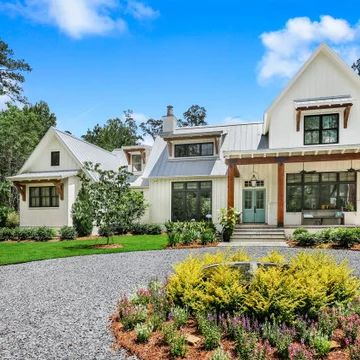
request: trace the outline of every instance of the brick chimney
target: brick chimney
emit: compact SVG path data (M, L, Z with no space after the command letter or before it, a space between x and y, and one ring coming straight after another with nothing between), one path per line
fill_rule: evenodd
M177 125L177 119L174 114L172 105L168 105L167 108L167 115L162 117L163 123L163 127L162 129L164 133L172 133L175 129Z

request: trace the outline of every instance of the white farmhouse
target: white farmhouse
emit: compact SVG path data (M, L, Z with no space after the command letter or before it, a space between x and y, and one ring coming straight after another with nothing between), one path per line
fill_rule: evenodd
M133 188L143 192L150 206L143 220L149 223L163 223L168 220L204 219L211 216L214 222L218 221L219 208L234 207L240 212L240 223L256 223L288 228L304 225L314 226L325 225L360 225L360 196L357 172L360 168L360 77L354 72L326 45L321 45L264 114L264 122L229 125L214 125L179 129L171 105L163 119L163 132L155 141L152 147L141 145L122 148L111 153L51 127L17 175L10 178L20 191L20 212L21 226L32 226L45 225L56 227L71 225L71 208L80 186L77 174L86 161L101 164L104 169L115 169L121 166L128 166L133 175L130 182Z

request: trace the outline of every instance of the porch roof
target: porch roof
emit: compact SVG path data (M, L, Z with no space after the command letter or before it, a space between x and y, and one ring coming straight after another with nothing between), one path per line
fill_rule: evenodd
M76 176L77 175L79 171L77 170L68 170L66 171L62 171L40 172L34 172L24 173L9 177L6 179L13 181L23 181L42 180L46 181L47 180L59 180L67 178L72 176Z
M227 159L239 159L237 160L246 159L263 159L265 163L267 158L271 159L278 158L289 158L290 163L292 157L298 159L302 157L332 155L344 155L344 157L349 154L358 154L360 159L360 144L352 144L350 145L323 145L311 146L292 148L277 148L260 150L250 151L224 151L224 157Z

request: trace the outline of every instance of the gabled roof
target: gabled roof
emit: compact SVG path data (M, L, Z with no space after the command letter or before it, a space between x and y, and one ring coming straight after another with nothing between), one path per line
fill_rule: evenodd
M280 94L273 102L268 108L264 114L264 122L263 133L267 134L272 111L275 107L283 98L292 87L302 75L318 56L322 54L326 56L334 62L339 68L343 70L346 75L360 87L360 77L343 61L339 55L332 50L329 46L325 44L321 44L313 53L291 80L289 81L287 85Z

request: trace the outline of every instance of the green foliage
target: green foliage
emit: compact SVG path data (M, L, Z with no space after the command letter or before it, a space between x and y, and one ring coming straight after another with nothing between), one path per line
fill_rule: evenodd
M221 336L221 332L219 327L217 326L215 322L206 318L203 314L199 313L198 313L196 317L198 328L201 334L203 335L204 339L204 346L205 350L212 350L216 348L220 345Z
M56 235L55 230L51 228L43 226L44 227L22 228L17 227L15 228L0 228L0 241L15 240L19 241L24 240L45 241L53 239Z
M92 208L89 195L86 188L82 186L74 203L72 209L72 215L73 225L79 237L91 236L93 227L93 221Z
M187 323L189 315L187 310L184 308L177 306L173 308L172 308L170 313L170 317L171 315L173 321L176 328L179 328L183 326Z
M53 239L55 237L56 233L54 229L47 227L43 226L41 227L35 228L34 232L32 236L32 240L39 241L45 241Z
M211 360L230 360L230 358L228 354L220 347L218 347L214 352L211 358Z
M238 218L238 214L236 210L233 208L221 208L220 211L219 222L223 229L223 240L225 241L229 241L232 235Z
M23 60L17 60L13 58L14 53L12 49L10 49L7 43L0 39L0 96L6 95L13 101L25 103L26 99L22 94L22 84L25 80L23 73L31 71L31 67Z
M263 351L259 351L258 344L258 338L254 332L249 332L245 331L241 328L239 328L235 335L236 350L240 360L265 360L265 354L263 354Z
M195 243L199 243L206 244L214 242L216 239L215 232L216 234L215 226L210 222L206 222L202 221L198 222L193 221L187 222L172 222L168 221L165 225L168 237L168 242L170 246L183 245L189 245Z
M151 323L146 323L144 324L138 323L135 327L136 338L137 342L141 343L145 343L148 342L149 339L153 330L153 327Z
M92 216L96 224L104 233L107 238L107 243L112 235L114 226L120 226L124 228L128 228L138 219L144 214L146 206L143 193L131 190L128 180L129 174L123 167L116 171L102 170L99 164L94 165L90 163L85 163L85 169L92 173L97 177L98 181L91 181L84 172L79 175L86 194L88 194Z
M163 334L164 340L165 343L169 345L170 345L176 335L176 332L177 330L174 324L175 323L167 323L163 325L161 330Z
M187 348L185 336L181 334L175 334L175 335L172 339L169 345L170 345L170 355L174 357L185 357L186 354L188 349Z
M77 235L75 228L70 226L64 226L60 229L59 233L61 241L62 240L72 240L76 239Z
M151 235L156 235L161 234L162 230L161 231L161 226L156 224L142 224L136 223L131 226L130 232L135 235L140 235L144 234Z
M311 336L310 339L310 346L315 350L315 354L320 358L322 358L326 356L330 351L331 347L331 343L328 337L324 335L320 332L314 331Z
M147 121L140 124L140 127L144 136L149 135L155 140L156 137L161 133L163 124L163 120L162 119L158 119L158 120L150 118Z
M284 267L260 267L250 280L242 273L241 269L227 266L226 263L234 261L249 261L248 256L242 252L235 253L223 253L209 254L195 257L191 256L174 267L175 272L169 279L167 285L167 292L171 301L180 306L185 306L194 311L245 312L259 319L273 317L280 321L293 321L297 316L306 315L316 318L321 310L331 306L346 306L359 295L359 280L351 275L351 271L345 262L339 264L332 258L322 253L300 253L292 258L288 266ZM220 264L214 267L205 269L209 264ZM268 259L274 258L275 254L270 254Z
M330 228L322 230L317 232L311 233L304 229L299 228L294 231L293 236L294 240L301 246L312 246L319 245L325 243L332 243L342 247L348 248L355 244L360 242L360 228Z
M189 108L183 115L185 120L179 119L178 123L180 127L185 127L200 126L207 125L206 118L206 109L203 107L198 106L200 105L193 105L189 107Z
M305 344L299 343L292 343L289 347L288 351L289 353L289 360L313 360L314 358L312 351L307 348Z
M20 109L13 105L8 104L7 109L0 112L0 182L8 176L14 175L21 167L32 152L40 140L51 126L56 126L56 118L54 114L50 112L48 105L44 102L40 102L34 105L27 105ZM3 200L1 205L16 208L18 203L18 197L16 192L13 188Z
M146 307L139 305L134 305L128 298L124 296L125 297L121 298L118 304L118 311L119 317L123 326L125 330L130 330L134 329L136 325L140 324L145 322L147 315Z
M360 339L357 339L354 344L350 346L350 360L360 360Z
M109 151L116 149L122 148L123 146L136 145L138 141L142 139L137 132L138 128L136 122L133 117L133 110L124 111L124 120L119 118L109 119L102 127L97 123L92 130L88 129L86 134L82 136L83 139L89 142Z
M16 211L12 211L7 214L5 226L9 228L13 228L18 227L20 223L19 215Z
M265 256L259 259L260 263L261 262L267 263L266 262L277 264L281 264L280 265L285 263L285 258L280 252L276 251L272 251Z

